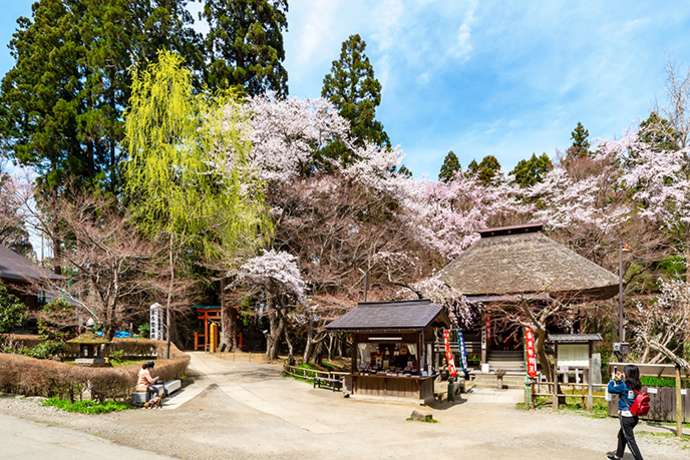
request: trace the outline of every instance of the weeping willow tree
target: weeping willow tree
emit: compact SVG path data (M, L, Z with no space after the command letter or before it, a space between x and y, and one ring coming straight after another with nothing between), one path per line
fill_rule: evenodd
M157 62L133 76L130 107L126 114L126 144L130 155L124 169L126 188L131 210L143 230L153 237L165 236L167 243L167 260L169 275L166 304L167 330L171 332L171 306L173 299L177 263L182 254L199 253L208 261L231 265L239 254L252 250L265 241L271 230L263 199L263 184L248 166L247 157L252 145L243 136L244 121L237 97L231 92L218 95L194 94L191 71L183 66L182 58L175 53L160 51ZM170 352L170 333L168 333L168 356Z

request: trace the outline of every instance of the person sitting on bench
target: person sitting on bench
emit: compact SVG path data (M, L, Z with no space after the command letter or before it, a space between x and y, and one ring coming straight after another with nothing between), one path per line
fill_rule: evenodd
M138 379L136 389L137 392L146 392L146 400L149 401L153 398L160 396L159 388L153 385L158 381L158 377L152 377L150 371L155 365L153 361L150 361L143 364L138 374Z

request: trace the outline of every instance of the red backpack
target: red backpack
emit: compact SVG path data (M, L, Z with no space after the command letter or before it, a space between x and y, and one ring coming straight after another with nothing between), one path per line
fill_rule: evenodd
M644 416L648 414L650 410L650 399L649 395L646 391L642 390L638 392L635 392L636 396L630 408L630 412L635 416Z

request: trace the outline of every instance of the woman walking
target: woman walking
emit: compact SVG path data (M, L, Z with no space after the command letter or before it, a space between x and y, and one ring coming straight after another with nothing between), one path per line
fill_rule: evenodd
M612 460L618 460L622 459L627 444L635 460L641 460L643 459L636 442L633 431L639 420L638 416L633 414L631 410L637 394L641 389L641 384L639 378L640 373L638 367L633 365L626 365L622 373L617 370L608 385L608 392L612 394L617 394L619 398L618 405L618 412L620 424L618 435L617 451L608 453L607 457Z

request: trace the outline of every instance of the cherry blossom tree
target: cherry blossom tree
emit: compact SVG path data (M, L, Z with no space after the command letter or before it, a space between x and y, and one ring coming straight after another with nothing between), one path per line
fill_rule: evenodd
M447 259L455 257L477 240L479 236L478 231L490 225L501 223L518 215L524 215L530 208L519 201L518 189L505 183L486 185L471 175L456 174L453 180L447 182L423 181L401 178L397 178L405 216L409 223L412 234L416 236L419 242L438 252Z
M683 362L684 343L690 339L690 287L686 282L679 280L659 280L660 291L655 298L637 301L637 315L633 322L633 331L635 335L635 344L642 362L657 363L665 359L670 359L676 363ZM688 367L686 361L683 367Z
M292 98L278 99L271 95L253 97L246 102L245 109L250 120L247 129L249 139L253 147L250 156L250 161L259 172L262 178L271 181L284 182L290 180L296 176L305 174L316 166L314 155L329 143L337 139L346 142L349 134L349 123L340 116L334 106L323 98L313 99L302 99Z
M267 336L267 355L271 360L278 357L280 341L283 336L289 342L287 334L288 309L304 302L306 298L306 285L299 270L297 258L293 255L283 251L265 250L261 255L251 258L242 264L236 274L235 286L244 285L264 296L266 309L265 313L269 321L269 330Z

